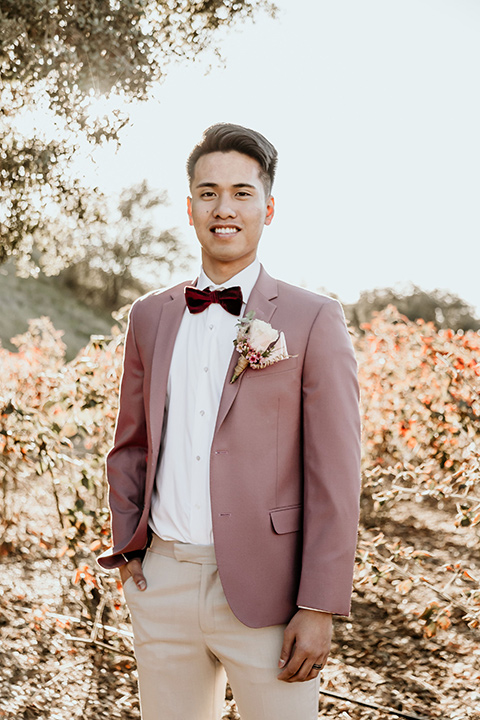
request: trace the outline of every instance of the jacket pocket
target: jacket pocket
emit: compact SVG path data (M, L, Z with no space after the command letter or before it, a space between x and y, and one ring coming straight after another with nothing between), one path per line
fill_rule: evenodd
M271 520L274 531L278 534L284 534L298 531L300 529L302 514L302 509L301 505L297 505L273 510L270 511Z

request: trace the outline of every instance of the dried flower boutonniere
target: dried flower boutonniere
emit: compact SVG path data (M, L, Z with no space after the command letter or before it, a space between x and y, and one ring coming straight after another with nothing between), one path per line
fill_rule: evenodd
M240 354L240 358L237 363L230 383L235 382L245 369L249 366L255 369L261 369L279 361L289 358L284 333L276 330L267 322L254 318L255 312L251 311L239 320L237 336L234 342L235 348Z

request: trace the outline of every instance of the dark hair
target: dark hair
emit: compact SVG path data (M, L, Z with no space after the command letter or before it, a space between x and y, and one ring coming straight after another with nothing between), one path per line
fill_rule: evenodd
M262 135L258 132L242 126L228 123L218 123L205 130L201 142L195 146L187 161L187 172L190 185L192 184L196 163L201 156L215 152L225 152L236 151L253 158L259 163L261 169L260 176L265 188L266 197L270 195L274 179L278 154L274 146Z

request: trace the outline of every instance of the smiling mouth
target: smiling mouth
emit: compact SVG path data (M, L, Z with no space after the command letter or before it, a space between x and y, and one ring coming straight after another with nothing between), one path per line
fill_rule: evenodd
M225 236L229 235L233 235L239 232L240 232L240 228L232 226L227 226L223 227L215 227L211 228L211 232L215 234Z

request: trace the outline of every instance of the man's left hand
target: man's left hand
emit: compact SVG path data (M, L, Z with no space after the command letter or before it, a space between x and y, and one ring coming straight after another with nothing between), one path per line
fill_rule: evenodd
M321 670L312 666L319 665L323 668L327 660L331 645L332 631L332 614L304 609L299 609L287 626L284 633L284 639L279 662L279 667L283 668L282 672L278 675L278 679L288 682L298 682L305 681L315 678Z

